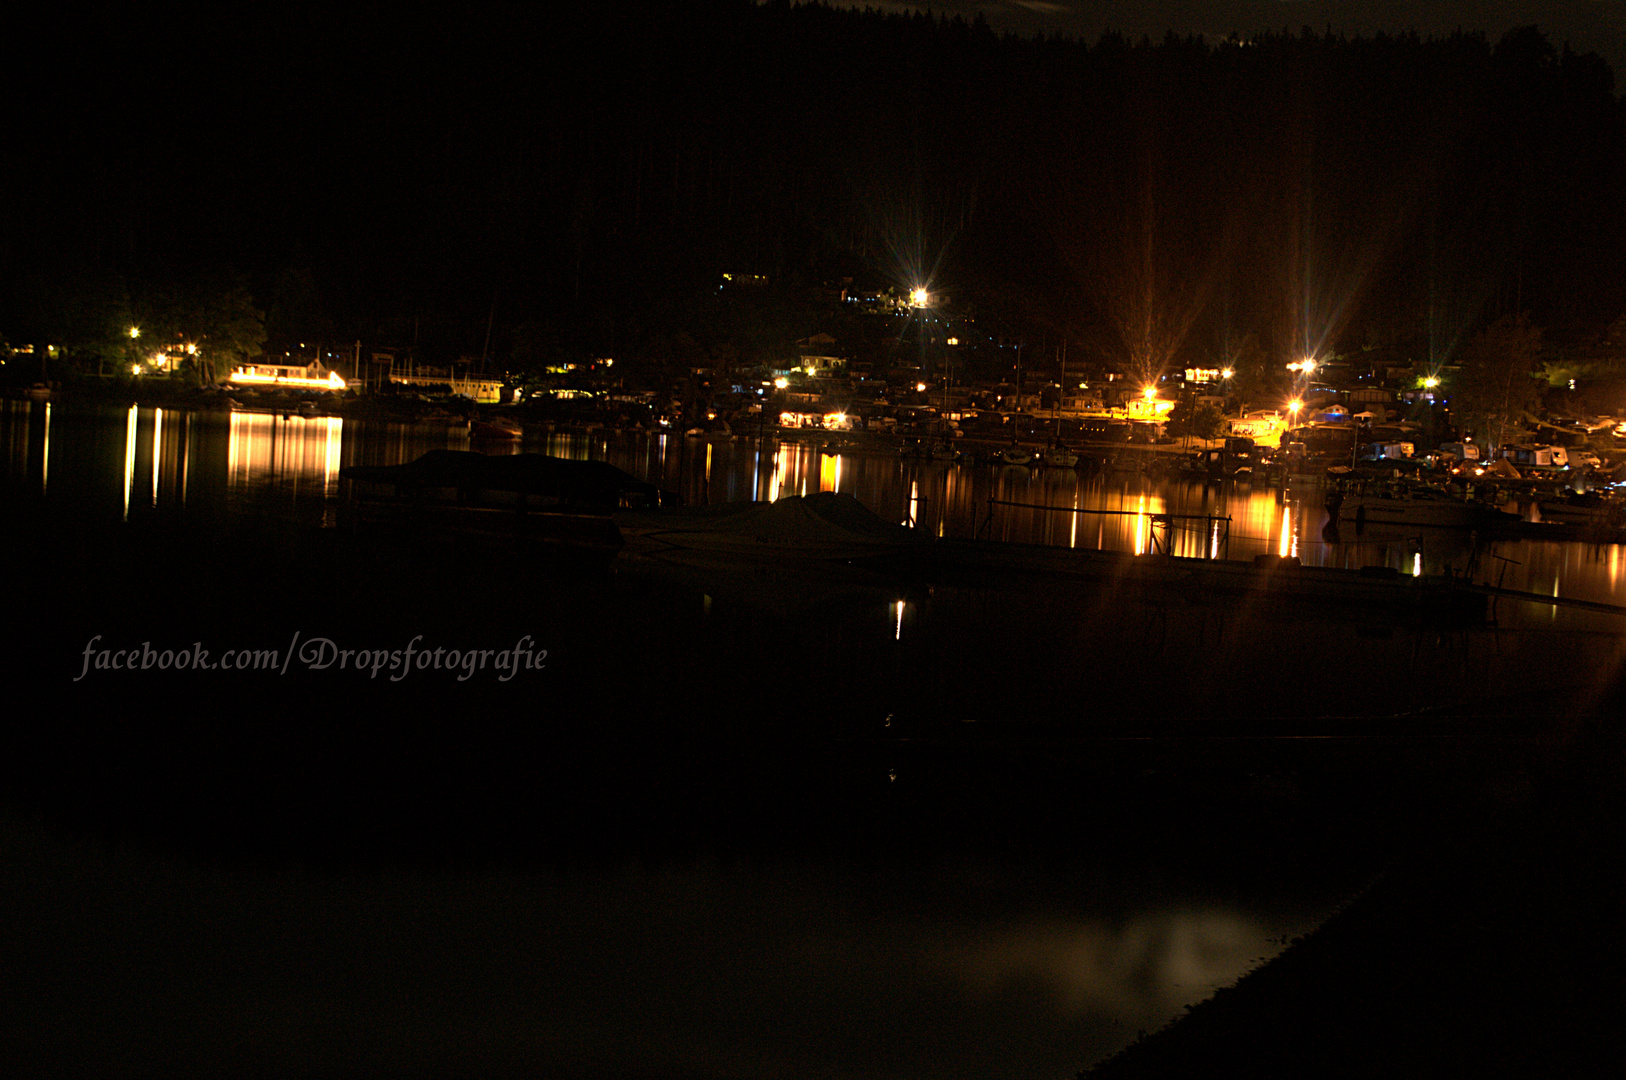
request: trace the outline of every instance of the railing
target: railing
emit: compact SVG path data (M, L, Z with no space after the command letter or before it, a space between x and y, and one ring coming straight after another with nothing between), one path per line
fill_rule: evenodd
M989 497L987 518L974 530L975 538L991 537L996 506L1053 512L1118 517L1147 518L1149 525L1149 550L1159 554L1172 554L1175 547L1173 541L1182 534L1189 536L1195 541L1188 548L1206 553L1206 558L1227 559L1232 517L1216 515L1178 514L1144 510L1107 510L1083 507L1057 506L1017 502Z

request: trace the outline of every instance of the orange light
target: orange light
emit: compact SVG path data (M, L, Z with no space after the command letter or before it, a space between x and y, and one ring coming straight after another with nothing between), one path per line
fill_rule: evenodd
M336 372L331 372L324 378L317 378L297 376L278 376L238 371L229 376L229 381L240 384L271 385L338 390L346 389L346 381Z

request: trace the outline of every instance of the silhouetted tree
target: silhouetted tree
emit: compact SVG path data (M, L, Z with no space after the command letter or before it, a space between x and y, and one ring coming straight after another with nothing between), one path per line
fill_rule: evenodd
M1524 313L1502 317L1473 337L1462 352L1460 370L1453 381L1452 408L1463 424L1491 446L1499 445L1520 431L1526 416L1540 407L1540 383L1535 374L1541 348L1542 330L1532 325Z

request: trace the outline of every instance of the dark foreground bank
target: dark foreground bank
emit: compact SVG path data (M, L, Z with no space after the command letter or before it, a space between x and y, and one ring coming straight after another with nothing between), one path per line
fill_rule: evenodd
M1260 1077L1347 1076L1619 1076L1625 1060L1626 938L1620 907L1626 876L1619 854L1626 839L1626 802L1621 795L1626 753L1616 714L1603 717L1575 746L1562 767L1533 787L1507 788L1490 804L1467 805L1429 830L1421 830L1379 881L1318 930L1267 965L1085 1075L1102 1080L1232 1074Z

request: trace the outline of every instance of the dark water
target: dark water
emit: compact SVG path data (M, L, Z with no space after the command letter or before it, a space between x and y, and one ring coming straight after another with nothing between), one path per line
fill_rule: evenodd
M341 464L397 462L468 437L439 427L6 403L2 418L14 712L5 769L4 864L14 905L3 948L15 982L16 1060L90 1074L142 1066L187 1072L770 1076L1069 1076L1279 951L1375 873L1418 825L1521 782L1543 744L1504 707L1483 730L1462 713L1531 685L1591 686L1619 657L1615 636L1561 612L1509 613L1495 633L1396 631L1351 618L1158 605L1055 581L918 581L873 570L772 569L696 578L468 537L351 535L335 527ZM1231 557L1286 550L1310 561L1396 560L1413 553L1322 546L1315 497L916 462L673 439L556 437L523 448L612 461L701 502L818 490L851 491L879 514L954 537L976 531L990 496L1016 502L1232 515ZM1133 549L1149 540L1144 520L1033 513L993 521L1011 539ZM1518 552L1520 584L1613 596L1619 556L1613 550ZM134 649L170 658L133 671L97 665ZM201 651L250 659L227 670L191 670Z
M543 452L568 458L605 460L681 494L689 504L759 499L821 491L850 493L883 518L913 523L934 535L1132 551L1166 550L1177 555L1247 559L1260 554L1293 556L1308 564L1334 566L1388 565L1407 573L1474 568L1503 587L1626 605L1626 550L1622 546L1520 541L1481 545L1476 552L1456 536L1393 537L1371 542L1329 542L1321 489L1313 484L1288 488L1150 479L1131 469L1104 472L956 465L852 448L828 450L817 441L761 441L742 435L723 443L657 433L533 434L523 442L471 443L466 428L243 412L209 413L89 404L0 401L0 431L7 445L4 468L14 491L46 496L55 480L59 498L126 517L153 509L234 507L266 510L292 520L332 525L341 494L337 470L349 464L396 464L436 448L475 449L488 453ZM1152 513L1228 518L1224 526L1183 525L1168 537L1154 533Z

